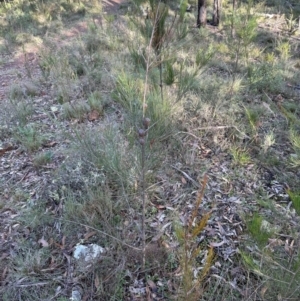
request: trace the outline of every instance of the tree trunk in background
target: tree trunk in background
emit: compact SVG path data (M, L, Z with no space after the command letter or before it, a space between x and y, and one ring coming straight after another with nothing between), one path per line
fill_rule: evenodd
M237 0L233 0L233 11L237 10L236 9L237 4Z
M203 27L205 27L207 22L206 9L206 0L198 0L198 9L197 22L197 26L198 28Z
M219 26L221 15L221 0L214 0L213 12L213 16L212 25L217 26Z
M232 13L233 15L232 14L231 25L231 37L234 38L235 36L234 21L235 16L237 8L238 0L233 0L233 1L232 5L233 3L232 9L233 9Z

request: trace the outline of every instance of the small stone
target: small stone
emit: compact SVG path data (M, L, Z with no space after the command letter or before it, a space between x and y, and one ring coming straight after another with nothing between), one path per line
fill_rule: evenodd
M96 244L82 245L78 244L80 245L76 245L76 246L73 253L73 257L75 258L76 262L76 266L77 270L81 272L85 272L90 268L100 259L101 259L101 254L105 252L106 250L100 246Z
M91 244L86 246L84 245L77 245L75 248L74 253L73 255L75 259L79 259L81 258L85 261L90 261L95 259L99 257L100 254L105 252L105 249L95 244Z
M56 106L51 106L50 108L53 113L57 113L59 110L60 109Z
M72 296L70 300L75 301L81 301L81 293L77 290L73 290L72 292Z

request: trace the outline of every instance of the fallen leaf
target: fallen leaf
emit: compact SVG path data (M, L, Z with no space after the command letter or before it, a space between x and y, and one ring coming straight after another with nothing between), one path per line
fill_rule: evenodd
M262 298L264 298L264 296L266 292L268 289L269 288L265 286L261 289L260 293Z
M47 143L44 143L43 146L45 147L55 147L53 146L57 145L57 141L51 141Z
M93 232L86 233L84 236L84 240L86 240L91 237L95 235L97 232L95 231L91 231Z
M155 235L152 239L153 242L154 240L154 242L159 240L161 237L162 236L164 235L165 230L168 226L172 224L172 222L170 222L166 223L160 230L159 233Z
M100 285L100 282L98 274L97 273L95 279L94 284L96 289L98 289Z
M218 243L216 242L211 242L210 245L212 247L219 247L223 245L223 244L227 242L223 240L223 241Z
M277 102L283 102L283 98L281 94L278 94L278 95L274 97L274 101Z
M152 292L155 292L157 289L156 285L152 280L148 279L147 283L150 288Z
M284 243L283 241L279 239L275 239L269 238L268 241L269 244L267 245L272 248L274 247L283 245Z
M151 293L151 292L148 286L146 288L147 301L153 301L153 299Z
M270 105L264 102L262 102L262 105L272 114L273 114L274 117L275 115L275 113L271 110Z
M65 244L66 236L63 236L62 241L62 247L65 248Z
M156 208L160 210L165 210L166 208L166 206L164 205L155 205Z
M18 214L13 214L9 217L12 219L20 215Z
M16 149L11 145L10 145L5 148L0 149L0 156L4 155L6 152Z
M94 121L98 119L100 115L98 111L94 110L92 110L88 115L88 120L90 121Z
M8 269L7 266L6 266L3 271L1 277L1 281L4 281L6 277Z
M226 232L222 226L220 222L217 222L218 227L219 231L222 236L226 235Z

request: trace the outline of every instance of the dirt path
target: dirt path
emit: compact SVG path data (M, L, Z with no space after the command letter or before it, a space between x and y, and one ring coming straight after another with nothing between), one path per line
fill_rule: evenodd
M128 1L126 0L103 0L104 6L104 10L108 13L114 14L118 12L120 5Z
M0 55L0 59L2 62L2 67L0 64L0 101L8 97L8 95L13 86L22 83L22 81L28 80L28 77L36 78L39 74L39 70L38 57L39 48L33 45L28 45L30 46L25 46L25 51L21 50L17 50L11 54ZM86 32L88 30L87 21L80 21L75 25L71 28L61 31L59 39L63 38L64 41L71 39L81 34ZM109 14L118 14L119 8L120 10L120 5L127 2L127 0L103 0L103 9L104 13ZM101 22L100 17L99 20L95 20L97 24ZM59 42L61 43L61 39Z

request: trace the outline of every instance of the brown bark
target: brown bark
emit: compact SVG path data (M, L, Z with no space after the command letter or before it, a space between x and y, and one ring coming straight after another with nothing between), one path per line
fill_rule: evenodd
M203 27L205 27L207 22L206 9L206 0L198 0L198 9L197 22L197 26L198 28Z

